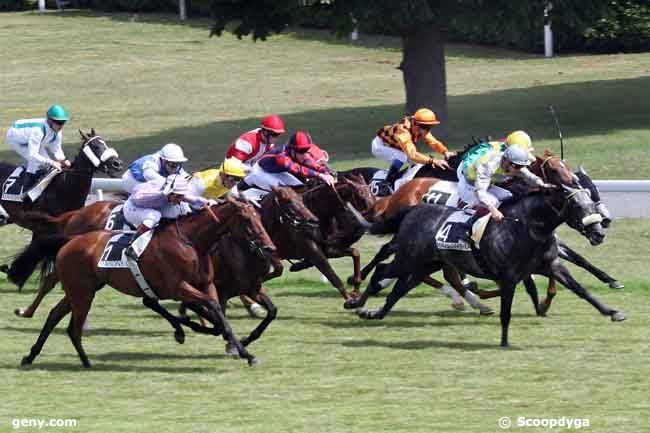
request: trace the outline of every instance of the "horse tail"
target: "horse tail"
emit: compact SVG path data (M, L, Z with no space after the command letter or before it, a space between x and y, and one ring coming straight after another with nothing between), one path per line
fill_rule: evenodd
M63 232L63 230L69 220L76 212L76 211L67 212L58 216L52 216L43 212L35 211L30 211L24 213L22 218L26 226L30 228L34 232L41 234L53 234Z
M402 221L406 216L414 207L409 207L400 210L393 216L383 220L381 220L371 225L369 232L375 235L392 234L396 234Z
M37 238L26 247L15 257L7 272L7 278L21 289L36 267L42 262L41 275L45 274L47 270L51 267L59 251L71 238L70 236L58 235L54 235L43 238Z

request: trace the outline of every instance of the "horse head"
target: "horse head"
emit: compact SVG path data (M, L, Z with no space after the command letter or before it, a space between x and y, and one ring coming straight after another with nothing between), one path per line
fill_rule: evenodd
M271 205L274 209L275 219L281 224L292 228L298 231L303 232L313 239L320 239L320 223L318 219L314 214L304 203L301 195L297 193L294 189L287 187L272 187L272 194L268 194L264 199L268 201L273 201Z
M115 149L109 146L101 136L97 135L94 128L87 134L80 130L79 131L81 138L81 145L79 154L76 158L85 158L91 164L93 168L101 171L114 178L122 169L123 163Z
M605 231L601 223L603 219L601 214L596 210L596 205L591 198L589 192L583 188L575 188L563 185L546 194L550 197L552 205L551 206L558 216L572 228L579 232L589 240L592 245L598 245L603 242L605 235Z
M260 215L252 204L248 200L241 198L228 197L224 204L215 206L231 206L233 211L227 224L229 225L230 231L233 235L247 242L251 250L258 253L263 257L269 257L277 254L277 250L275 246L263 225Z

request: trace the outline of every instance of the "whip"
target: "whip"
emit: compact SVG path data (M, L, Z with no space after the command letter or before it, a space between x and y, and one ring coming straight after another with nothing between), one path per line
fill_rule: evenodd
M555 122L559 137L560 141L561 149L561 159L564 159L563 135L560 126L559 121L554 109L553 105L549 105L548 109L552 116Z

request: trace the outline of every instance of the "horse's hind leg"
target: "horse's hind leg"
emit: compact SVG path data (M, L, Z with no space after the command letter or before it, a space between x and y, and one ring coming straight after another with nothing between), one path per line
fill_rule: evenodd
M86 319L96 292L101 286L101 285L93 290L77 290L74 292L76 296L71 299L71 304L72 314L67 331L69 337L78 354L83 366L90 369L91 365L83 347L81 342L83 330L83 325Z
M71 308L70 303L66 295L55 307L53 307L48 316L36 343L32 347L29 354L22 359L21 365L30 365L41 351L45 342L52 331L64 316L70 312Z
M183 344L185 340L185 333L182 327L178 318L174 316L168 311L163 307L160 304L157 300L144 296L142 300L143 305L148 308L157 313L167 320L170 324L175 330L174 337L179 344Z
M20 308L15 309L14 312L17 316L25 318L31 318L42 301L43 298L55 287L58 282L58 278L54 272L51 272L41 281L38 292L36 297L30 305L26 309Z
M361 270L360 275L361 281L365 280L372 270L380 263L386 260L397 251L398 244L394 241L394 237L392 240L382 246L379 251L367 265ZM348 279L348 284L354 284L354 276L350 276Z

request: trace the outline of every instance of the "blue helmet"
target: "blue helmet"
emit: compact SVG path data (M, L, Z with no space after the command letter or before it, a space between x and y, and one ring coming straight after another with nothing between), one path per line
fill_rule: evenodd
M50 107L47 112L47 118L58 121L68 121L70 117L64 108L60 105L55 104Z

